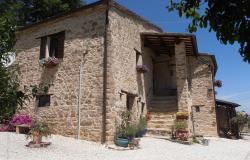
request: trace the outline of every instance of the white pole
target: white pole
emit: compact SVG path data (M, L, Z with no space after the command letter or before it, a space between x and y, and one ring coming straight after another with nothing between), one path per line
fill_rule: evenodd
M80 125L81 121L80 123L81 119L80 116L81 116L80 112L81 98L81 94L82 80L82 63L83 63L81 59L81 63L79 69L80 69L79 76L79 86L78 101L78 128L77 133L78 131L77 135L77 139L80 139Z

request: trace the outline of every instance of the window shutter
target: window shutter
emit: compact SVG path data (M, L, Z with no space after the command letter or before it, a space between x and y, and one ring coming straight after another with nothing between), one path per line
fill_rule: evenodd
M59 32L58 39L58 45L57 43L58 47L58 55L57 53L58 58L63 58L64 54L64 46L65 32L61 32L60 34Z
M40 43L40 59L46 58L45 57L46 53L46 49L47 37L42 37Z

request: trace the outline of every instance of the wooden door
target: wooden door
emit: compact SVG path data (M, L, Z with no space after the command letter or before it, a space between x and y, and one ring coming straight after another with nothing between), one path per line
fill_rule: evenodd
M167 61L163 61L165 62L155 62L154 65L154 94L159 96L163 96L167 93L165 91L167 90L168 86L168 75L167 73L168 65Z

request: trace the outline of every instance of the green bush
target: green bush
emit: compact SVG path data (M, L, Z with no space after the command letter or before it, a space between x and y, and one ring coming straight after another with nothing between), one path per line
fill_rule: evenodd
M126 137L130 137L131 138L135 137L136 133L140 130L138 130L138 126L136 124L133 124L129 125L126 129Z
M248 121L248 115L243 112L237 112L236 116L231 119L231 122L237 124L239 128L239 134L241 135L242 132L245 126L247 125Z
M176 130L182 129L186 129L188 126L186 122L182 121L176 121L174 127Z
M147 125L147 123L146 118L142 117L142 119L141 117L137 125L138 129L138 131L144 131L146 129Z

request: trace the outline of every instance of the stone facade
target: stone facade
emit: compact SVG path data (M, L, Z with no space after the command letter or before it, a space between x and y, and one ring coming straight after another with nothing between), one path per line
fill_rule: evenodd
M21 80L21 86L37 85L42 83L51 82L53 83L48 93L51 94L51 105L48 107L38 108L35 99L28 103L24 110L20 111L33 115L35 117L45 120L52 125L56 134L68 136L76 137L77 133L77 127L78 121L77 112L79 89L79 74L81 61L84 62L83 67L82 88L81 86L82 93L80 105L81 115L80 130L81 128L80 138L101 142L102 108L103 76L103 56L104 46L105 12L106 10L104 6L100 5L100 6L74 13L70 15L66 16L20 31L17 35L17 41L16 45L17 53L16 63L18 63L20 67L22 75ZM65 31L65 35L64 56L59 66L52 68L44 68L39 65L40 41L40 37L56 33L61 31Z
M145 85L147 83L152 83L152 75L152 66L149 53L142 53L142 46L140 34L142 32L160 32L160 30L154 27L152 27L130 16L125 14L116 8L112 6L109 13L109 34L108 57L108 82L107 86L108 90L108 94L107 119L107 140L109 141L113 140L115 131L116 123L115 125L114 120L119 121L119 116L122 112L127 110L127 98L132 98L133 100L132 107L133 119L136 120L140 117L140 115L146 114L146 105L143 113L141 113L142 109L141 110L142 105L146 104L146 96L149 91L150 87ZM150 71L149 74L144 75L144 74L137 73L136 68L137 63L144 64L144 60L148 62ZM129 95L124 94L120 94L121 90L124 90L130 93L139 95L136 97L129 97ZM136 50L143 54L139 56ZM139 60L136 62L137 57Z
M120 120L120 114L124 111L129 110L133 111L132 120L137 121L141 116L145 116L148 111L149 103L153 95L153 81L154 59L157 59L155 51L150 48L145 47L141 38L141 33L149 32L152 33L161 33L161 30L117 4L111 4L107 15L107 6L105 0L104 2L89 8L76 11L69 14L27 28L17 33L17 41L16 45L17 55L16 61L19 65L22 73L21 82L21 86L37 85L42 83L51 82L53 83L49 90L51 97L51 103L49 107L39 108L35 99L28 103L21 112L26 113L46 121L53 126L55 133L67 136L76 137L78 132L78 127L80 127L80 138L93 141L101 142L104 138L108 142L112 142L115 134L117 124ZM194 113L195 121L195 133L206 135L216 135L216 120L213 83L213 76L214 74L206 64L201 63L197 57L190 57L185 54L185 44L181 42L175 46L175 54L171 63L176 64L175 69L178 103L176 107L180 111L193 111L193 106L200 106L200 112ZM44 68L39 65L40 41L41 37L55 33L65 30L64 56L59 65L53 68ZM170 121L172 124L176 112L157 114L154 118L166 116L166 127L170 127ZM146 64L149 68L149 72L145 74L137 73L136 65ZM81 95L79 98L80 72L80 68L82 62L82 78ZM78 117L78 100L80 100L80 117ZM192 133L192 124L190 119L189 129ZM80 118L80 126L78 126L78 118ZM106 110L102 109L106 103ZM103 133L103 126L105 126L105 133ZM156 127L160 125L152 123ZM104 83L107 77L107 83Z
M214 77L214 68L213 63L210 56L199 56L198 58L196 57L190 57L189 56L188 61L190 68L190 75L191 79L190 79L192 103L192 111L194 119L194 124L195 134L209 136L217 136L217 128L216 115L215 104L214 83L213 85ZM206 62L209 64L204 64L204 62Z

